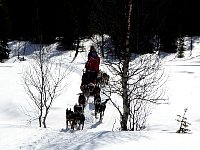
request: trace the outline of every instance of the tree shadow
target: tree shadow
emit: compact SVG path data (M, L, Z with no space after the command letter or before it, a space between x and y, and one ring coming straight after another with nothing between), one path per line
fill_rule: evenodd
M91 128L95 128L102 123L102 120L99 121L92 125L91 126L90 128L93 129Z

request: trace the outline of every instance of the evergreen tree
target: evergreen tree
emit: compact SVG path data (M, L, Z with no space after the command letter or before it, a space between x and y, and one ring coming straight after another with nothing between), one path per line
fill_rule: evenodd
M180 126L178 130L177 129L177 133L188 133L191 131L188 129L189 125L191 125L188 121L187 123L187 118L185 116L187 111L187 107L186 109L185 107L183 116L179 115L177 115L178 117L179 118L175 120L178 121L180 124Z

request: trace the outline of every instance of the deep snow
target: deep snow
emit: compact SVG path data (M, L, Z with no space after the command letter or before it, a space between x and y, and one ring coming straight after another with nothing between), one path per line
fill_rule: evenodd
M119 150L125 149L150 150L171 150L175 149L188 150L199 150L200 120L199 106L200 106L199 98L200 80L200 41L197 37L193 44L193 51L185 51L186 55L185 58L180 59L176 57L176 54L172 54L165 57L165 68L166 72L169 77L166 83L167 90L165 96L169 98L169 104L164 104L156 106L152 113L147 120L148 126L144 131L130 132L124 132L118 131L119 125L119 114L109 101L108 103L102 123L94 118L94 112L92 108L92 98L91 96L85 110L86 118L86 122L83 130L73 132L65 129L65 109L72 107L77 102L80 91L81 78L87 56L87 51L78 54L78 56L74 62L70 63L74 55L74 51L64 52L58 52L53 49L51 53L52 60L61 60L63 69L66 69L69 65L73 67L73 70L67 78L68 85L67 88L60 97L58 97L53 106L47 119L47 129L39 128L37 120L31 123L27 123L29 118L24 113L30 111L29 98L24 90L22 79L23 72L32 56L30 45L26 44L26 61L20 61L16 59L16 51L12 51L11 59L5 62L0 64L0 75L1 73L0 83L0 149L5 150L14 150L18 149L29 150L80 150L110 149ZM179 127L179 123L175 120L178 114L182 115L185 107L189 108L188 109L186 116L191 124L190 128L191 134L178 134L176 132ZM20 47L18 42L13 42L9 44L13 48ZM87 50L91 44L91 40L84 43ZM106 70L103 60L101 60L101 69ZM53 44L52 47L55 48L57 44Z

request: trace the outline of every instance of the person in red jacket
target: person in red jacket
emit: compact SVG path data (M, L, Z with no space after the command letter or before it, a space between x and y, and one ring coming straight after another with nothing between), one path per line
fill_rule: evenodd
M97 76L99 72L100 58L98 55L94 46L91 46L90 48L90 52L88 54L88 59L85 66L86 70L87 74L88 72L90 82L95 83L96 83Z

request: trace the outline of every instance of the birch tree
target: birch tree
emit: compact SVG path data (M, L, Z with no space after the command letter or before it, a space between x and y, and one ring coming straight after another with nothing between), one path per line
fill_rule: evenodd
M164 83L164 74L161 69L162 65L159 56L156 54L149 54L141 55L131 54L130 45L130 35L133 31L131 24L132 7L132 0L128 0L127 10L125 15L127 20L126 27L126 35L123 41L126 42L121 45L125 45L124 49L119 52L117 61L108 63L108 67L110 71L114 77L110 80L108 88L103 89L103 94L109 97L111 101L114 106L118 111L120 115L120 123L122 131L133 130L140 130L145 128L145 124L148 116L151 113L152 105L153 104L163 103L164 99L162 99L163 93L161 88ZM122 103L117 102L117 101L112 99L112 95L116 94L121 97Z
M164 85L167 77L164 73L162 62L157 54L147 54L143 55L136 55L130 58L130 62L128 62L128 66L127 74L124 73L123 66L124 62L118 61L107 64L110 73L113 73L110 77L109 85L108 85L102 89L102 93L108 97L111 101L114 107L118 110L120 117L121 130L125 131L130 130L137 131L146 128L146 122L148 117L152 112L153 108L157 105L167 103L167 99L163 98L165 93L165 87ZM119 99L114 98L119 96Z
M128 73L129 69L130 55L130 51L129 47L130 41L131 24L132 5L132 0L129 0L128 3L128 12L126 16L127 20L127 27L125 43L125 52L123 56L122 69L122 76L121 80L122 88L123 108L123 113L121 117L121 126L122 130L127 130L127 123L128 117L130 110L130 103L128 101Z

